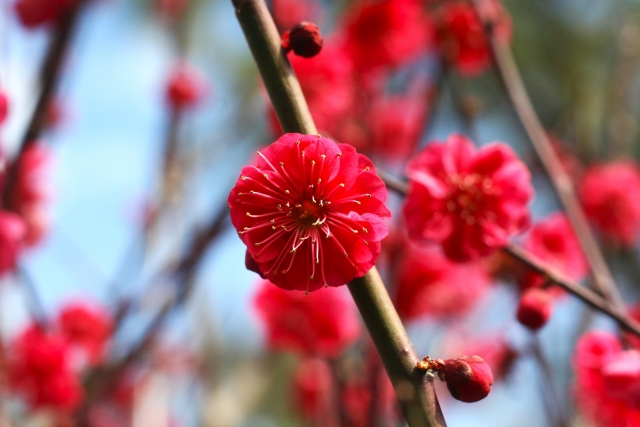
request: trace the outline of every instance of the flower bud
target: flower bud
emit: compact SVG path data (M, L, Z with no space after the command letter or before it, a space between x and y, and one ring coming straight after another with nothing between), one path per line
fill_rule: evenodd
M520 323L533 330L539 329L546 324L552 313L553 309L553 302L552 298L548 292L539 288L531 288L524 292L520 300L517 313L517 318Z
M470 403L481 400L489 394L491 386L493 382L493 376L489 366L480 356L462 356L458 358L446 360L444 368L438 371L439 377L446 382L448 389L453 397L460 401Z
M282 47L287 52L293 50L294 54L302 57L309 58L313 57L321 51L323 44L323 39L319 29L315 24L306 21L302 21L292 29L284 33L282 37Z
M206 90L206 83L198 70L186 64L182 64L175 68L169 78L166 89L166 98L168 103L171 108L177 111L194 106L203 98Z

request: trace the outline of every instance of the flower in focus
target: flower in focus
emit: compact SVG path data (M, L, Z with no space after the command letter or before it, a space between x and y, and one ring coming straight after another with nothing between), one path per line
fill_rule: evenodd
M60 17L64 13L77 4L77 0L18 0L14 6L20 22L27 28L34 28L39 26L56 22Z
M17 260L21 252L23 243L27 230L24 221L17 215L11 212L0 210L0 275L14 268Z
M269 349L299 352L316 356L335 357L357 339L360 333L360 325L355 306L347 294L337 289L324 289L312 294L306 295L300 292L289 292L281 289L266 281L261 281L254 299L254 304L258 316L264 323Z
M523 246L531 252L531 253L574 280L582 280L588 272L588 265L570 222L564 213L555 213L533 226ZM520 282L524 289L531 287L543 285L542 276L534 272L528 272Z
M472 5L466 2L446 2L442 9L437 31L437 42L444 58L447 62L454 66L459 73L465 76L472 77L478 75L487 69L491 63L491 53L489 43L484 27ZM478 10L484 18L493 22L495 36L504 43L508 43L511 38L511 23L508 15L500 3L496 0L483 0Z
M462 135L452 134L446 142L432 142L409 162L407 172L410 182L410 190L403 210L410 236L413 240L439 242L448 258L457 261L465 261L490 254L507 243L510 236L523 231L529 225L529 210L527 205L533 194L529 172L526 166L505 143L495 143L476 150L469 139Z
M293 50L294 54L306 58L310 58L315 56L321 51L323 44L323 38L317 25L306 21L302 21L290 30L284 33L282 37L282 46L286 53Z
M364 1L352 8L344 25L346 29L345 40L345 48L352 58L359 71L368 71L380 67L394 67L414 59L430 45L431 23L424 15L420 1L414 0L384 0L380 1Z
M462 356L457 358L445 360L444 367L438 371L439 377L446 382L448 389L453 397L457 400L469 403L475 402L484 399L490 392L493 381L493 377L490 366L479 356Z
M575 395L578 407L598 427L620 426L633 426L640 425L640 355L634 350L623 351L621 343L616 336L608 332L594 331L586 334L581 337L577 344L574 356L574 365L576 373Z
M16 165L17 171L16 181L12 184L11 191L7 197L7 208L21 216L26 226L25 244L30 247L39 242L47 230L49 223L44 203L48 199L50 192L45 176L45 172L50 163L51 155L48 149L39 143L33 143L27 147L21 155Z
M553 307L553 300L551 296L546 290L539 288L530 288L524 292L520 299L517 312L517 318L520 323L532 330L537 330L544 326L552 315Z
M463 315L476 305L492 282L483 265L477 262L465 264L460 264L449 261L436 247L420 248L408 243L407 253L399 268L398 277L398 287L396 295L396 304L399 315L406 320L411 320L424 315L439 318Z
M179 111L193 107L202 100L206 91L206 84L204 79L200 72L192 66L185 64L181 64L174 69L169 77L166 88L166 98L169 105L174 111Z
M640 169L637 164L631 161L624 160L605 164L595 165L586 171L579 185L579 193L586 214L596 228L611 242L628 247L634 246L640 232Z
M66 341L61 334L43 332L39 327L33 325L25 330L12 344L9 349L9 357L7 363L7 373L11 390L23 396L34 408L47 407L63 411L71 411L78 406L82 398L82 389L77 376L70 368Z
M384 204L387 196L385 185L377 175L371 162L348 145L335 143L329 139L314 135L286 134L259 154L257 166L245 166L228 199L232 222L260 270L270 281L283 289L313 291L328 286L342 286L354 278L362 276L375 264L381 249L380 241L389 233L382 220L390 218L390 213Z
M98 363L102 360L107 343L113 328L113 322L109 314L105 308L98 306L94 306L84 303L73 303L64 307L59 314L58 322L62 333L70 344L79 348L86 354L87 360L90 364L94 364Z

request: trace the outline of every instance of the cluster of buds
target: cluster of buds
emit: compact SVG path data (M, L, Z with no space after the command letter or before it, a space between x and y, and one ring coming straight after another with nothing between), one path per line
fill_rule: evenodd
M418 370L425 371L427 375L433 377L436 371L439 378L446 383L449 391L455 399L463 402L470 403L481 400L488 396L493 382L493 377L491 369L487 363L479 356L463 356L456 358L444 360L440 359L433 359L429 356L424 357L423 360L418 362L416 366Z

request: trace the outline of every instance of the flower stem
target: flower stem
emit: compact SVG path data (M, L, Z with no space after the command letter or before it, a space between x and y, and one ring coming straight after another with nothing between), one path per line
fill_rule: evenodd
M348 285L395 389L409 426L414 427L442 427L446 425L437 400L431 378L416 370L415 366L419 360L375 267L373 267L364 277L356 278ZM232 0L238 18L280 123L284 132L297 132L316 135L317 131L298 81L281 47L279 34L264 0Z

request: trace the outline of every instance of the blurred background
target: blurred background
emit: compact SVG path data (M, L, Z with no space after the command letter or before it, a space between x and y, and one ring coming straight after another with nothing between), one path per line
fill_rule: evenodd
M8 100L8 115L0 130L6 165L15 165L48 72L41 67L53 40L65 24L74 28L63 53L56 89L46 109L46 124L31 146L39 150L28 170L36 169L39 210L27 225L37 235L21 248L14 267L6 268L0 284L0 323L3 345L2 425L179 426L403 426L390 386L345 287L318 291L333 294L339 326L307 307L317 295L305 298L270 295L265 283L244 267L245 248L228 219L226 199L243 165L253 163L256 148L267 146L281 135L230 2L217 0L90 1L50 0L64 10L54 18L30 18L37 0L0 0L0 90ZM304 19L318 24L326 41L320 56L307 60L289 54L321 131L368 154L378 166L401 178L407 159L430 140L444 140L453 132L465 133L480 145L499 140L513 147L531 170L536 193L531 206L535 223L562 209L486 53L473 51L468 63L461 60L445 34L485 37L476 15L448 18L448 4L468 8L466 1L403 1L380 12L392 23L372 22L365 36L352 36L370 3L309 0L274 0L270 5L282 32ZM570 296L557 297L551 322L536 335L514 320L520 289L514 276L501 273L507 261L496 256L456 272L428 269L419 275L433 287L426 307L413 307L420 290L411 290L403 306L397 288L402 281L410 253L388 251L379 264L418 353L444 359L473 351L491 362L495 379L490 397L476 404L457 403L439 383L438 395L448 426L598 426L598 420L581 412L573 367L575 343L588 328L616 331L613 323ZM533 104L573 177L579 181L591 165L637 158L640 40L640 3L634 1L555 0L522 2L504 0L502 7L491 1L498 36L509 42ZM605 253L628 305L638 299L637 230L624 242L600 232ZM74 379L30 386L30 371L14 359L26 359L22 351L38 360L64 358ZM53 332L71 329L95 346L55 351ZM403 199L391 193L388 205L394 212L388 249L406 244L398 212ZM339 350L328 350L299 342L330 333ZM50 336L41 342L25 333L36 323L47 325ZM369 39L375 52L358 57L353 46ZM377 34L393 41L387 55ZM297 307L287 320L273 314ZM417 46L397 47L419 37ZM66 13L77 13L70 25Z

